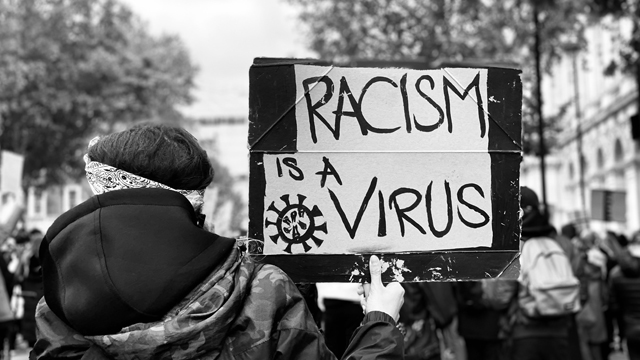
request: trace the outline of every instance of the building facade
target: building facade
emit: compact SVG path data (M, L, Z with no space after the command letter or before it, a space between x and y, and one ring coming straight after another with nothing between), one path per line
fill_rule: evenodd
M247 211L246 207L248 198L248 160L247 137L248 122L246 118L224 118L199 119L183 124L198 140L200 144L217 163L226 169L214 168L219 177L224 170L232 184L223 191L214 185L208 187L205 193L205 204L203 210L208 222L215 227L216 232L225 236L237 236L245 232L248 222ZM91 197L93 194L86 180L82 179L78 182L70 181L63 185L49 187L45 189L29 188L26 195L26 209L24 217L25 226L28 230L37 229L45 232L58 216ZM239 196L235 197L229 196L228 191L233 191Z
M611 22L594 26L586 32L587 48L566 55L555 64L550 73L543 78L543 112L546 118L553 118L565 110L559 120L562 130L559 139L559 145L546 159L546 177L547 199L554 224L558 227L570 222L588 222L591 228L597 230L612 230L627 233L640 229L640 148L637 140L632 137L632 116L638 113L638 91L632 75L619 72L605 76L605 70L614 61L619 61L619 51L628 28L625 22ZM525 157L521 169L521 184L529 186L540 193L541 185L539 159ZM624 219L610 216L612 208L624 208ZM603 203L600 195L604 192L622 194ZM601 206L609 216L603 219Z
M48 229L58 216L84 201L93 195L86 181L82 183L70 183L58 186L52 186L41 190L31 187L28 189L26 199L26 207L24 217L26 230L38 229L44 233Z

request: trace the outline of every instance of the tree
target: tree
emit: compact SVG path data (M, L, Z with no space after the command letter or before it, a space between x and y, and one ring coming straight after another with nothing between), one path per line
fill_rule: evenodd
M533 49L535 27L533 22L534 4L539 12L541 45L540 49L543 56L543 68L549 70L552 62L567 49L585 45L583 34L586 22L583 16L588 6L582 0L510 0L500 1L478 0L439 0L429 1L407 0L362 0L358 1L338 0L288 0L301 8L300 19L308 29L309 45L321 58L341 62L364 58L393 60L406 59L419 59L435 67L444 62L464 61L481 64L502 63L514 63L522 69L525 100L523 115L525 129L533 129L538 119L530 107L538 105L536 99L531 95L535 77ZM550 127L544 138L557 134L557 128ZM525 143L523 147L526 151L537 149L537 145ZM525 136L524 141L535 140L537 136Z
M141 21L125 6L114 0L0 0L0 147L12 151L25 155L24 184L41 186L63 182L67 176L78 175L82 167L82 157L90 134L112 131L115 125L170 114L176 119L176 105L189 103L192 99L193 79L197 69L191 62L189 55L180 39L174 36L155 37L150 35Z
M631 32L627 38L620 39L623 45L621 49L619 61L612 61L605 71L605 74L611 75L618 71L633 74L637 88L640 94L640 4L635 0L593 0L591 10L592 18L596 21L601 21L603 18L611 16L617 19L625 19L631 22ZM640 110L640 96L638 96L637 103Z

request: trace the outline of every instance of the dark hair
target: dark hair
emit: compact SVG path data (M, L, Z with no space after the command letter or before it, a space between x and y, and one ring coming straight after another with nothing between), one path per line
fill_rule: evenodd
M23 244L29 242L30 238L28 232L24 229L19 229L14 238L17 245L18 244Z
M571 239L575 238L578 234L576 227L573 223L568 223L561 227L561 234L569 239Z
M213 181L214 171L206 152L198 143L195 137L181 127L162 124L139 124L127 130L100 138L87 152L90 159L160 183L175 189L186 190L198 190L206 188Z
M522 186L520 189L521 195L521 199L520 203L523 210L521 239L526 240L533 237L550 236L556 232L555 228L550 223L547 214L541 210L537 194L529 188Z

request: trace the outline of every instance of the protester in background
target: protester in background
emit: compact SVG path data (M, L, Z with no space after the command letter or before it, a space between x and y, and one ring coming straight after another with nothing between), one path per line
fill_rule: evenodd
M24 301L21 288L23 259L29 245L29 233L21 226L16 232L15 236L11 238L11 241L7 241L4 254L3 252L4 257L7 261L7 270L10 274L11 282L8 288L9 290L8 295L10 299L10 305L13 316L13 321L10 327L7 337L10 350L15 350L18 346L18 335L21 331L22 320L24 313Z
M10 340L15 327L14 320L14 315L10 305L11 294L13 287L13 274L9 271L7 263L4 256L0 256L0 334L0 358L4 358L4 355L11 349L5 349L5 344L7 339Z
M95 196L60 216L48 230L40 249L44 284L44 299L39 303L36 318L40 336L31 354L32 359L76 359L82 357L96 359L242 358L247 359L334 359L295 285L277 266L255 262L246 251L246 245L204 230L201 213L204 189L212 182L213 170L206 153L191 134L176 126L142 125L92 141L85 157L87 178ZM385 287L381 281L381 261L372 255L369 262L372 283L361 290L366 295L364 324L357 329L346 352L350 359L402 358L403 336L395 326L404 292L399 283L391 283Z
M604 307L604 316L607 336L607 340L601 346L602 359L608 359L611 353L617 351L621 351L619 338L616 338L617 333L616 320L614 315L610 307L610 280L611 272L618 264L617 257L607 244L613 241L624 248L628 245L628 239L624 235L616 233L612 231L607 231L603 241L599 243L598 247L607 256L606 267L606 275L604 281L604 286L606 290L606 295Z
M318 306L323 312L323 327L326 345L339 359L342 356L348 347L351 337L354 332L360 325L364 317L360 304L360 297L358 293L359 284L355 283L317 283L318 295Z
M573 244L579 240L579 236L578 231L575 225L571 223L564 225L561 229L561 233L556 235L556 239L569 258L574 276L580 281L580 302L581 306L585 305L589 296L589 285L584 274L586 261L581 255L579 249ZM579 336L578 327L576 320L576 316L572 316L568 333L570 360L582 360L582 343Z
M42 241L43 235L41 231L36 228L29 232L30 242L28 249L25 253L24 258L24 263L22 275L22 296L24 300L24 314L22 318L21 334L30 347L34 347L36 340L36 327L35 318L36 306L44 294L42 279L42 271L39 256L39 248Z
M612 314L618 321L618 327L621 339L626 343L630 360L636 360L640 359L640 238L633 236L627 248L623 248L617 241L613 241L610 237L606 239L606 245L614 255L619 265L613 268L610 275L609 281L610 291L610 305Z
M583 359L588 360L599 360L603 359L602 347L607 343L607 331L604 313L608 304L608 291L605 280L607 273L607 257L604 252L600 250L599 245L600 241L597 234L592 231L586 230L581 235L577 246L581 256L585 262L583 275L580 280L587 284L588 292L588 299L576 317L581 344Z
M454 322L457 311L453 283L424 283L406 283L402 285L405 290L405 299L400 314L399 324L405 332L405 360L426 360L455 359L455 334L450 334L450 326Z
M527 305L538 305L531 302L532 298L529 290L525 283L520 283L518 287L518 303L512 320L513 324L512 335L513 343L511 360L564 360L570 357L568 336L571 323L571 315L549 316L530 316L530 310ZM527 242L536 241L547 242L548 239L555 239L556 232L549 222L547 215L542 211L536 193L526 187L521 187L521 206L523 210L522 229L523 254L521 258L521 279L533 268L528 268L530 259L524 258L526 247L533 249L534 243L526 244ZM576 299L578 299L578 280L574 278L576 286ZM566 259L568 269L571 273L570 259ZM555 247L563 251L560 245L556 243Z
M508 339L510 335L511 329L509 318L509 311L514 301L517 288L517 281L511 280L501 280L491 279L479 281L457 283L458 292L458 332L464 339L466 347L467 360L505 360L509 359Z

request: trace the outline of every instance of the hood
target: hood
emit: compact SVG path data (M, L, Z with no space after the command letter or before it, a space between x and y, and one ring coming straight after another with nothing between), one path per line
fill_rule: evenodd
M548 218L537 208L532 208L534 209L525 210L522 219L522 240L526 240L530 238L535 237L551 236L555 233L555 229L549 222Z
M232 239L224 238L196 226L196 215L189 201L179 193L163 189L129 189L113 191L93 197L60 216L48 230L40 248L44 285L44 297L51 310L69 326L83 335L115 334L124 327L137 323L146 323L159 320L225 260L236 242Z

